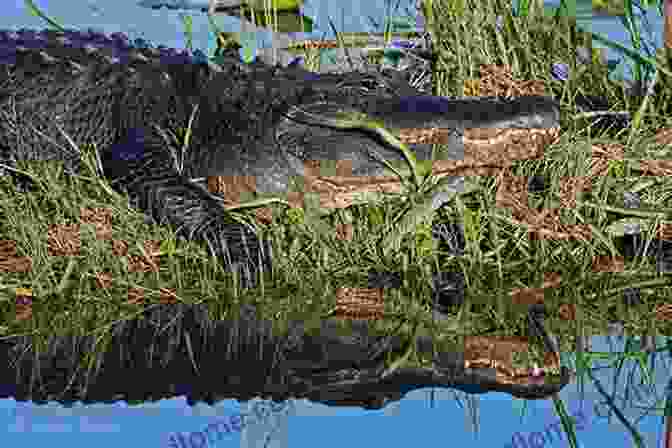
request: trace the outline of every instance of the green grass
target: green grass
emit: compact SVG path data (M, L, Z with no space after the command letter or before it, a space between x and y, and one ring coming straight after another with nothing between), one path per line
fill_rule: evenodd
M412 336L418 328L447 340L459 334L475 334L497 325L499 334L516 334L525 326L524 314L510 305L509 292L514 288L531 288L540 286L545 272L558 272L564 280L560 286L546 291L544 300L551 314L545 326L558 338L561 352L577 352L576 359L565 359L581 378L591 375L591 354L577 346L584 336L605 334L614 308L628 335L657 334L670 335L670 324L656 319L651 310L672 299L671 277L657 276L652 259L627 262L622 273L595 273L591 268L593 257L618 255L609 231L618 219L641 219L648 224L670 221L672 182L663 177L641 177L637 171L638 159L669 159L670 149L651 144L651 136L658 130L672 125L666 105L670 103L670 78L660 73L656 85L657 96L647 99L624 96L619 83L610 79L608 68L598 60L588 65L575 65L576 47L592 48L589 36L578 32L570 19L533 15L513 18L503 1L465 0L465 9L453 15L442 2L425 3L435 15L427 21L438 60L434 65L436 95L463 96L464 81L477 78L480 64L504 64L511 67L515 79L541 79L563 106L561 141L547 148L543 160L515 162L514 176L545 175L551 191L543 197L530 194L530 206L558 207L560 177L587 175L593 143L624 143L626 163L607 177L592 179L592 191L579 196L576 208L561 210L564 223L590 225L593 238L586 241L530 241L526 229L512 221L510 211L496 206L494 178L466 178L471 191L455 197L439 215L442 220L466 220L467 247L463 258L443 255L425 238L429 222L421 221L412 233L399 237L400 247L383 252L378 236L407 208L401 197L381 204L356 206L323 219L321 224L334 230L337 223L353 222L354 240L346 242L337 239L334 232L320 232L300 213L275 204L273 216L281 216L265 233L273 240L275 257L273 278L265 277L258 290L240 290L236 281L197 244L176 241L169 228L145 224L142 215L128 207L126 198L112 191L90 163L88 171L74 177L59 175L58 167L43 163L21 164L20 168L30 172L42 185L35 194L17 194L7 179L0 180L0 238L17 240L18 254L33 259L31 272L3 274L0 284L0 319L5 337L32 333L38 340L66 332L104 335L113 323L138 316L142 306L126 304L127 287L144 288L150 306L158 301L159 288L174 288L178 302L207 304L215 319L232 315L243 302L258 305L259 312L283 329L289 319L302 319L315 328L334 306L336 288L363 286L369 269L406 272L402 289L386 292L389 307L399 317L376 324L381 331L399 331ZM49 224L70 224L79 221L81 207L103 207L113 210L113 238L131 242L130 254L141 255L139 244L148 239L165 242L159 273L130 273L123 257L113 257L109 245L95 239L91 226L83 225L80 256L52 257L46 251L46 237ZM579 93L607 97L617 111L641 112L642 121L622 134L610 137L592 135L580 124L574 98ZM437 325L430 320L432 266L465 274L467 304L445 324ZM13 304L16 288L30 288L35 298L32 320L15 321ZM643 305L625 311L621 305L623 288L640 285ZM643 209L627 210L619 206L623 191L640 190ZM561 82L551 76L552 63L565 62L570 68L569 80ZM112 272L113 287L103 290L93 285L94 276L103 270ZM562 304L576 304L578 311L575 321L561 321L557 311ZM503 29L496 32L496 17L503 16ZM562 403L556 400L558 414L567 417ZM569 421L562 418L568 435L574 434ZM470 306L475 303L482 305L476 313ZM616 361L627 355L610 354Z

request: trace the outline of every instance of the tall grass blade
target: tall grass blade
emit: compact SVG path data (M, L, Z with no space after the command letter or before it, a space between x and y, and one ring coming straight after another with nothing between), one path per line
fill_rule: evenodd
M56 29L60 31L65 31L65 28L54 20L50 18L38 8L32 0L24 0L27 8L31 14L46 21L51 27Z

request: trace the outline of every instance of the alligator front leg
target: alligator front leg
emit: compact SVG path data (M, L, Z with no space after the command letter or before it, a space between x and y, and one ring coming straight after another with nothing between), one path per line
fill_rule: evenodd
M105 176L113 187L127 192L133 206L146 212L160 225L169 224L175 230L178 237L202 243L209 254L219 261L224 269L240 276L241 286L247 288L257 285L258 276L271 269L271 249L269 243L260 239L252 225L234 221L218 199L214 197L203 187L180 173L175 159L171 159L171 149L154 130L131 129L126 136L104 151L101 158Z

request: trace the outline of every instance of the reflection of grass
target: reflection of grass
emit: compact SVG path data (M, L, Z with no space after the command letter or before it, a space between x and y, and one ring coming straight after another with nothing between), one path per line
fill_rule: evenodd
M606 403L609 415L614 414L621 424L623 424L632 437L636 446L641 448L645 445L642 437L633 422L626 417L623 413L616 405L614 398L615 393L609 395L595 376L591 368L585 368L580 370L582 375L585 373L592 381L599 394L603 396ZM624 353L616 356L611 355L610 361L618 365L614 376L615 380L618 376L624 363L628 358L628 356L635 356L640 362L640 368L644 363L642 359L649 358L643 353ZM672 341L668 341L667 346L656 351L664 351L668 352L672 346ZM650 377L646 384L651 385ZM648 409L649 413L654 410ZM632 342L630 339L628 342Z
M597 13L605 14L610 15L625 15L625 6L623 0L593 0L593 11Z

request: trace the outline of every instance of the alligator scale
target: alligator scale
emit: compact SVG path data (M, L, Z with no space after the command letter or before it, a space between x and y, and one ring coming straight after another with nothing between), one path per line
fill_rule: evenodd
M344 113L365 114L398 134L422 161L432 158L432 147L426 138L439 136L449 149L448 159L434 161L433 174L451 178L447 190L461 189L461 167L478 165L483 156L497 152L541 156L545 146L558 136L559 105L547 97L452 99L431 96L412 87L400 77L390 73L315 74L298 67L272 67L259 62L242 64L235 53L215 63L171 48L135 47L124 35L74 31L0 31L0 160L2 173L17 176L13 168L18 160L60 160L68 173L77 173L81 166L80 151L72 146L96 145L102 171L112 187L129 194L131 204L160 222L171 225L180 237L201 242L229 270L238 272L245 285L254 286L261 271L270 268L271 258L270 244L259 239L253 225L233 221L224 204L268 195L286 198L290 204L301 206L303 191L292 191L295 179L302 179L305 189L320 192L320 205L328 209L346 207L362 192L400 192L399 178L393 177L381 160L404 163L403 154L376 135L356 129L341 129L332 123ZM543 385L537 381L526 391L527 378L508 388L504 380L497 386L519 396L538 398L557 392L567 381L565 370L559 383ZM178 128L192 131L185 153L172 137ZM337 176L321 174L320 162L336 162ZM452 382L424 372L423 381Z

